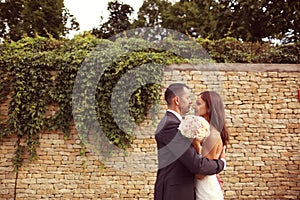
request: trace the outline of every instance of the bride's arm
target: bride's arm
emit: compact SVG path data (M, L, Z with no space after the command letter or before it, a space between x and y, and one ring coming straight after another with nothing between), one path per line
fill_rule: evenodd
M199 139L195 138L192 143L198 154L201 154L202 147L201 146L201 141ZM206 176L204 175L197 174L195 175L197 179L202 179Z

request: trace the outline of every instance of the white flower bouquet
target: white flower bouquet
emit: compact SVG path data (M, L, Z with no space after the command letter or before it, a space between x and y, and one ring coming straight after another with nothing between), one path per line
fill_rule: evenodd
M210 132L210 126L207 120L200 116L190 115L188 115L182 120L178 128L182 134L184 136L191 139L195 139L195 138L201 141L202 141L207 137L209 136Z

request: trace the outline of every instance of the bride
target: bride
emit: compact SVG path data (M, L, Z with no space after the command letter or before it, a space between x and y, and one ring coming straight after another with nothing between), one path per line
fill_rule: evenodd
M224 145L228 145L229 137L225 122L225 113L223 104L221 98L218 93L211 91L206 91L201 93L197 99L196 104L195 111L195 115L204 117L210 124L210 135L201 142L203 144L200 144L199 140L194 140L193 144L198 152L199 154L201 150L201 155L210 159L218 159L222 151ZM196 175L195 186L196 200L222 200L224 199L222 190L221 185L216 174L214 175Z

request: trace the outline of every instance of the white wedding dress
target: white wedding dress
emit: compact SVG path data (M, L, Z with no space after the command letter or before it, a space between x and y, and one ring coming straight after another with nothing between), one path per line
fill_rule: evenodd
M196 200L222 200L224 199L223 194L221 187L219 183L216 175L208 175L203 178L204 179L199 179L195 178L195 186Z
M222 189L218 180L216 174L212 175L207 175L203 177L205 178L199 179L198 180L195 176L195 188L196 200L223 200L224 198ZM206 155L214 149L212 148L217 148L216 143L220 142L221 146L223 146L220 134L217 130L211 127L209 138L208 136L203 142L201 154ZM216 151L220 153L217 154L212 157L217 158L221 155L218 155L222 152L220 150Z

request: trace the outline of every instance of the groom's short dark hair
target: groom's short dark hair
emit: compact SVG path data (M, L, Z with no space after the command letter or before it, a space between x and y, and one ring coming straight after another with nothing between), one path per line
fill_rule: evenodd
M182 83L176 83L172 84L166 89L165 94L165 99L167 103L167 105L170 105L172 100L175 96L177 96L181 97L182 93L183 95L184 88L188 88L189 90L189 88L186 84Z

